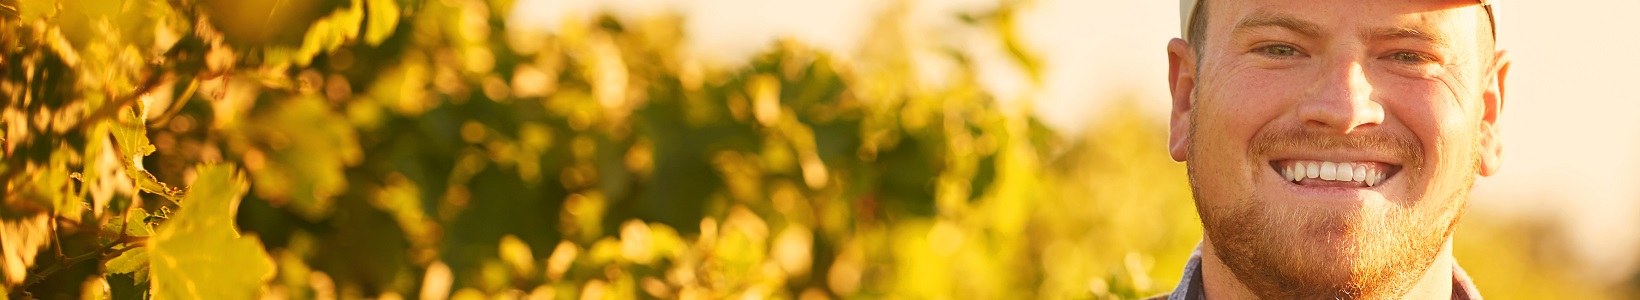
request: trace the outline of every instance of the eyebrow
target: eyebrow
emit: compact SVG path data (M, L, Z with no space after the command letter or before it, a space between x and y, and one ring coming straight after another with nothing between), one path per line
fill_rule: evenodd
M1414 39L1443 47L1449 45L1447 39L1439 35L1434 34L1424 26L1395 26L1397 27L1379 28L1365 32L1364 36L1370 40Z
M1321 25L1294 17L1290 15L1275 13L1263 13L1254 15L1239 22L1234 26L1231 35L1236 36L1252 30L1271 27L1284 29L1309 38L1319 38L1324 36ZM1409 25L1374 28L1363 32L1361 36L1366 39L1376 41L1403 39L1414 39L1441 46L1449 45L1447 39L1437 34L1427 26Z
M1270 27L1274 27L1286 29L1307 37L1314 38L1322 36L1322 31L1320 26L1314 23L1298 19L1290 16L1278 14L1260 14L1244 19L1236 24L1232 32L1232 36L1239 35L1245 32L1260 28Z

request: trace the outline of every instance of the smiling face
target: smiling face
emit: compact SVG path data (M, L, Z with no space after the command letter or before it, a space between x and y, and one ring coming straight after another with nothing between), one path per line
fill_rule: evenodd
M1487 14L1471 1L1400 0L1368 1L1253 0L1249 1L1212 1L1206 8L1205 40L1195 46L1176 39L1170 46L1174 103L1171 144L1173 158L1187 162L1191 184L1210 248L1243 285L1266 298L1396 298L1420 277L1446 244L1467 203L1467 194L1476 175L1487 175L1498 169L1499 146L1495 122L1502 105L1501 81L1508 61L1492 49Z

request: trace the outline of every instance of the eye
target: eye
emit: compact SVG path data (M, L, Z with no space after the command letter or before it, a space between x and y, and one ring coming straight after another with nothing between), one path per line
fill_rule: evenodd
M1300 56L1301 54L1295 47L1288 45L1269 45L1255 49L1254 52L1268 56L1279 58L1288 58Z
M1401 63L1410 64L1421 64L1432 63L1437 60L1427 55L1409 51L1400 51L1390 54L1387 58Z

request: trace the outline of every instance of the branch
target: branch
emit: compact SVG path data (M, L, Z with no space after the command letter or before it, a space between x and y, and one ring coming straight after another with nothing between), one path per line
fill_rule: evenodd
M115 101L105 104L72 127L69 131L76 131L83 130L87 125L115 115L121 109L153 91L157 87L168 78L175 77L170 73L160 73L148 77L143 83L138 85L136 90L132 93L115 99Z
M168 109L154 122L148 125L149 128L161 128L167 125L182 109L191 99L197 90L200 81L197 78L190 81L183 93L174 97Z
M17 290L25 290L30 286L37 283L54 272L56 272L94 257L100 257L100 254L119 244L117 241L106 245L99 246L98 248L75 256L69 257L65 260L57 264L52 265L36 273L29 275L23 284L18 286Z
M55 221L56 217L53 217L53 228L52 233L58 257L61 261L35 273L29 274L21 285L17 286L17 291L22 291L42 280L53 273L74 265L94 257L100 258L105 252L122 243L127 237L124 227L129 225L122 225L121 233L119 238L106 244L84 253L69 257L63 256L61 242L57 240L57 234L55 228Z
M198 74L188 81L189 83L181 94L174 96L172 102L165 112L158 117L154 118L154 122L148 124L148 128L160 128L166 126L182 110L186 103L191 102L198 89L202 82L228 76L229 71L221 71L219 72L206 72ZM225 90L228 84L225 78L223 85Z

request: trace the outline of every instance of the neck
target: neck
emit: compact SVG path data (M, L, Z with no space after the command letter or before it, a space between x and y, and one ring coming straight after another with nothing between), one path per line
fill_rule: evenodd
M1238 299L1258 299L1260 298L1241 282L1236 277L1219 258L1211 242L1204 237L1201 259L1202 284L1206 298L1210 300ZM1452 255L1452 244L1449 237L1444 243L1441 251L1407 293L1403 295L1402 299L1451 299L1452 292L1455 261Z

